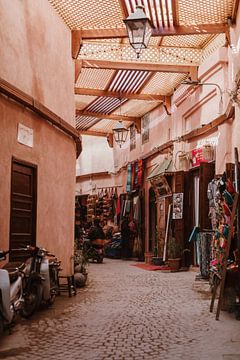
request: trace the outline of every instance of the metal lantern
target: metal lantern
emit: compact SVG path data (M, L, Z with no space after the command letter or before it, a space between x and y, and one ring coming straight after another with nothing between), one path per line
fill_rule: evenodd
M143 11L144 7L140 5L136 5L136 10L135 12L130 14L127 19L123 20L126 26L128 34L130 44L134 49L137 54L137 58L139 58L141 50L145 48L147 48L152 32L152 25L149 19Z
M116 126L116 127L112 129L115 141L117 142L121 149L122 144L124 144L126 142L128 133L128 129L122 124L122 121L119 121Z

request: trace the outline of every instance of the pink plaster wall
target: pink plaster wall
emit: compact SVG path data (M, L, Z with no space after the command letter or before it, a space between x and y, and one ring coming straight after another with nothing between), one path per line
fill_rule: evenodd
M38 100L69 123L75 126L74 83L74 64L71 55L71 32L54 10L47 0L34 1L30 0L14 0L8 1L4 0L0 0L0 41L1 45L0 70L0 76L4 79Z
M75 162L75 145L72 139L68 137L31 112L14 102L10 101L4 97L0 95L0 111L1 115L0 128L0 151L1 155L0 164L0 211L1 215L0 220L1 244L0 248L8 249L9 243L10 205L11 181L11 166L12 156L31 163L37 166L38 179L37 192L37 234L36 232L37 245L45 247L56 255L62 261L62 265L65 273L70 273L72 268L72 262L71 258L73 251L74 227ZM17 130L19 122L33 130L33 139L34 143L33 148L23 145L17 142ZM65 160L68 153L68 161Z
M83 175L92 173L97 172L101 172L105 171L109 172L113 172L113 149L109 147L106 137L100 137L94 136L82 135L82 145L83 149L77 161L77 175Z
M65 273L72 273L72 260L74 237L74 206L76 163L76 157L75 144L72 138L66 135L29 110L0 94L0 170L2 175L0 179L0 218L1 248L8 249L9 243L11 162L13 156L19 159L36 165L38 174L37 199L37 228L36 237L37 245L44 246L60 258ZM65 120L75 127L74 80L74 63L71 56L71 32L47 0L36 1L28 0L14 0L8 1L0 0L0 40L2 50L0 60L0 77L36 99ZM34 130L33 131L34 142L33 149L17 142L17 134L18 122Z
M236 76L240 74L240 8L239 6L237 17L236 26L232 27L230 30L231 42L231 46L228 53L230 61L229 62L229 88L231 89L235 87ZM235 119L232 123L232 128L231 134L232 138L230 160L232 162L234 162L234 149L236 146L240 155L240 142L239 138L240 130L240 105L235 105Z

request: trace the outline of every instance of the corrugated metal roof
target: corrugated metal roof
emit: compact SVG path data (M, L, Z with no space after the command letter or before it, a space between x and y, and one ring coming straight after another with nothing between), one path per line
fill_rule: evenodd
M147 180L152 180L150 179L156 178L162 175L171 174L173 173L173 164L172 159L164 159L163 162L156 166L150 174L148 175Z

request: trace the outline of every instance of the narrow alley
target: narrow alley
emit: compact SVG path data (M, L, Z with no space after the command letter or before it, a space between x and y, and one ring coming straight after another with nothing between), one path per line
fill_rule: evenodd
M171 273L165 273L158 271L147 271L134 266L135 262L128 261L104 259L104 264L89 264L89 282L87 287L79 290L76 297L69 298L64 295L57 298L53 308L36 313L31 320L20 320L13 330L12 336L5 335L0 344L0 358L10 360L65 359L63 360L125 359L178 360L182 359L201 360L235 360L240 359L240 339L239 322L229 313L221 312L220 320L216 322L214 314L209 313L210 295L196 290L200 283L195 281L195 271Z

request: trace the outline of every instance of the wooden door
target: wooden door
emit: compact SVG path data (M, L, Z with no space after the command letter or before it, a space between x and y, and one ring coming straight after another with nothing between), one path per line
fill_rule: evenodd
M157 220L156 201L156 197L153 188L150 188L149 191L149 251L154 251L154 249L156 241L156 230Z
M184 240L184 212L183 215L182 219L176 219L172 220L173 229L173 233L176 240L180 245L182 248L185 247ZM185 203L184 184L184 173L183 171L179 171L174 174L174 192L177 193L183 193L183 204ZM184 204L183 207L185 207Z
M17 249L31 245L36 245L36 182L37 178L36 174L37 170L35 166L27 164L17 160L13 159L12 166L11 202L10 227L10 249ZM24 253L13 252L9 260L19 260L24 257Z

